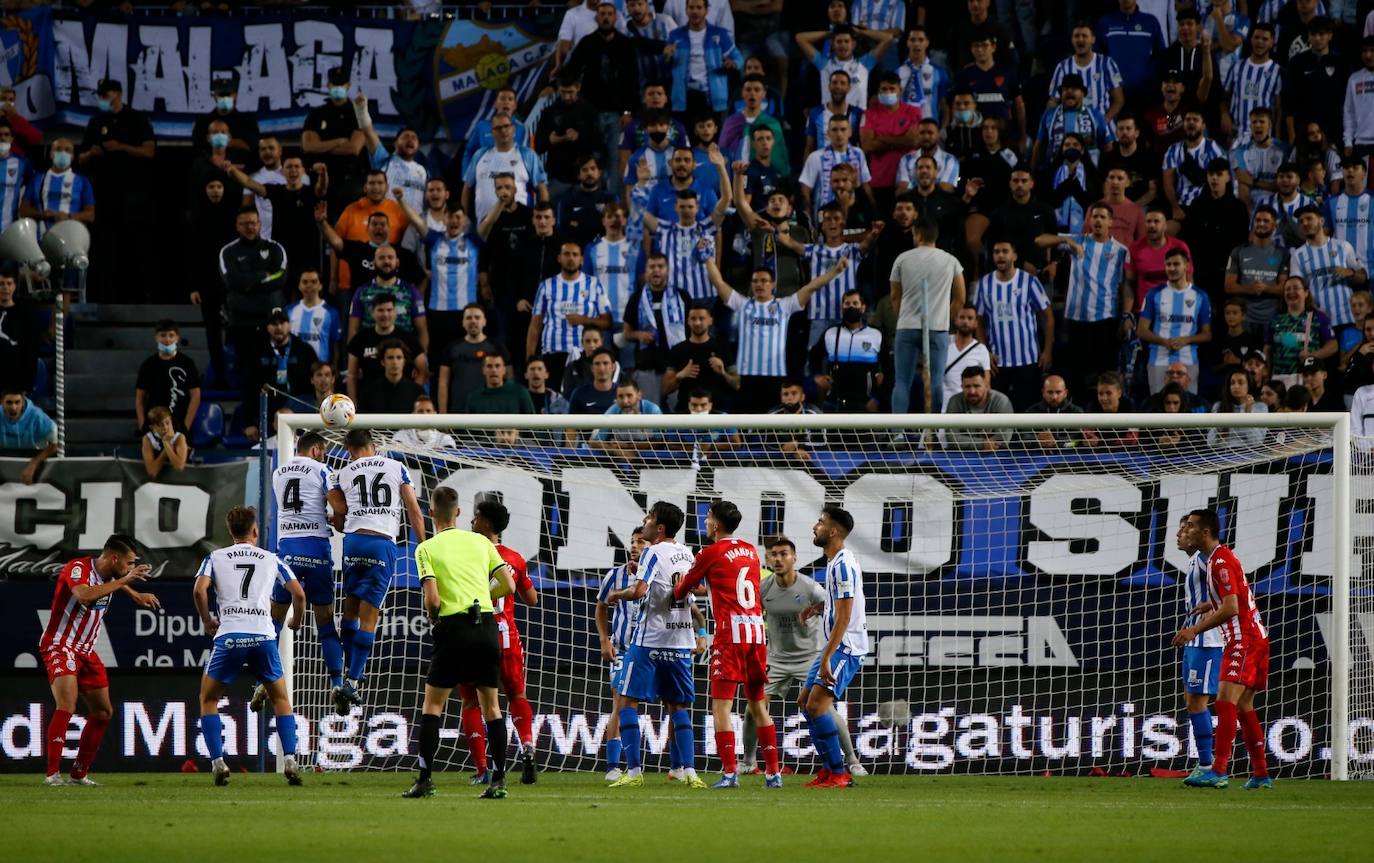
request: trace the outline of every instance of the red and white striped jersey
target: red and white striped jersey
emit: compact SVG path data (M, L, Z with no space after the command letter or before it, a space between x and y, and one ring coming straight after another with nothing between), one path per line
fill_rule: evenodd
M50 618L39 643L40 651L56 648L85 654L92 652L105 614L113 594L106 595L91 606L82 605L73 592L74 585L98 586L105 581L95 567L95 558L87 556L70 561L62 570L55 589Z
M698 554L692 568L675 589L675 596L683 597L705 578L709 586L712 614L715 621L713 644L766 644L766 632L761 603L761 579L760 562L755 547L750 543L731 538L717 541Z
M1242 568L1233 551L1224 545L1218 545L1207 559L1205 564L1210 601L1219 608L1224 596L1235 595L1238 601L1238 613L1218 627L1228 648L1239 643L1248 646L1267 640L1267 633Z
M521 650L520 637L514 612L516 598L534 586L527 573L527 563L524 557L513 549L497 543L496 547L499 554L512 569L514 574L515 593L498 599L494 600L495 615L499 630L502 650Z

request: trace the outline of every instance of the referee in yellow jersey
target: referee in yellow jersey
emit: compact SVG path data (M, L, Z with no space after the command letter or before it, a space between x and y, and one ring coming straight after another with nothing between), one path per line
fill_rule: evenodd
M459 513L458 494L451 487L439 487L431 496L430 513L436 533L417 547L416 559L426 610L433 627L433 650L425 688L419 740L419 779L401 796L409 798L429 797L436 791L431 778L445 706L453 689L461 683L476 687L479 705L485 719L488 757L493 768L490 783L480 797L491 799L505 798L507 729L498 701L500 646L492 599L515 591L511 570L488 537L455 527Z

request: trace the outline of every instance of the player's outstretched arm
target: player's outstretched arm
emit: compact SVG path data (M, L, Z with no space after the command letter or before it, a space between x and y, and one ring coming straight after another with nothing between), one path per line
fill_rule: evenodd
M697 556L690 570L680 578L673 590L674 599L680 602L693 592L706 576L710 565L709 559L704 554Z
M125 576L97 585L72 584L72 593L82 605L89 606L105 597L122 590L133 582L145 580L150 572L150 567L146 564L139 564L131 569Z
M327 501L332 512L330 520L335 529L342 532L344 528L347 511L347 504L345 496L342 490L332 487L327 493Z
M422 514L412 486L408 485L400 485L400 494L412 527L417 536L417 542L424 542L427 537L424 518Z
M291 596L292 614L288 627L291 631L298 631L304 623L305 615L306 596L299 580L293 578L285 582L285 586Z

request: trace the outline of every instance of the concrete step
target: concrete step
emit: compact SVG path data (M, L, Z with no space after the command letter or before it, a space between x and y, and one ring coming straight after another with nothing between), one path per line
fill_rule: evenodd
M71 376L100 375L104 380L97 385L103 389L121 388L128 393L131 403L138 370L143 361L151 355L151 350L72 350L66 354L66 373ZM202 371L209 365L208 353L203 350L191 350L186 352Z
M97 324L78 325L73 335L73 349L99 350L104 349L141 350L151 357L156 339L150 327L111 326L103 323ZM188 326L179 328L182 350L207 349L205 328Z
M108 444L105 450L111 450L116 446L132 455L137 455L139 451L139 442L136 436L136 427L131 410L127 416L119 417L68 416L66 421L67 441L72 444L81 446L102 445Z
M102 303L73 306L72 317L79 322L89 322L146 326L149 330L158 319L168 318L181 325L198 325L202 324L201 308L190 304L168 305L116 304Z

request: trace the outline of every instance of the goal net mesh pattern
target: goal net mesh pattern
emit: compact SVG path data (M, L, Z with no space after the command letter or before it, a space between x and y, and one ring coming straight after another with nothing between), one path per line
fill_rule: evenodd
M812 542L812 525L827 502L845 506L857 524L848 542L863 569L871 652L841 705L859 761L875 772L1135 774L1187 769L1196 755L1182 695L1180 652L1169 644L1184 618L1182 574L1188 559L1176 546L1177 524L1194 508L1212 506L1222 515L1223 537L1245 567L1271 638L1270 688L1257 699L1273 770L1280 776L1328 776L1332 742L1332 581L1336 557L1331 433L1313 428L1208 428L1202 415L1189 428L994 430L868 429L783 431L746 426L716 430L625 427L602 432L375 429L376 449L407 464L423 509L439 484L459 491L464 528L480 496L497 496L512 514L503 542L525 556L540 602L517 610L539 758L544 769L605 770L602 744L612 698L593 619L598 584L608 569L625 562L631 532L653 500L671 500L688 514L680 540L695 550L705 545L705 509L717 496L735 501L745 517L736 535L761 544L782 535L796 542L801 577L823 576L823 558ZM312 620L294 636L293 689L307 760L328 769L412 769L429 639L408 531L362 689L365 707L335 716ZM1351 775L1374 770L1374 603L1369 565L1374 507L1374 455L1357 444L1354 453L1355 562L1351 579ZM804 773L817 765L792 689L772 707L785 763ZM706 666L696 666L698 767L718 768L706 694ZM644 707L645 766L666 768L669 721L660 707ZM449 770L471 766L454 698L446 715L439 760ZM330 468L346 463L341 432L327 430ZM1249 769L1237 737L1235 773Z

